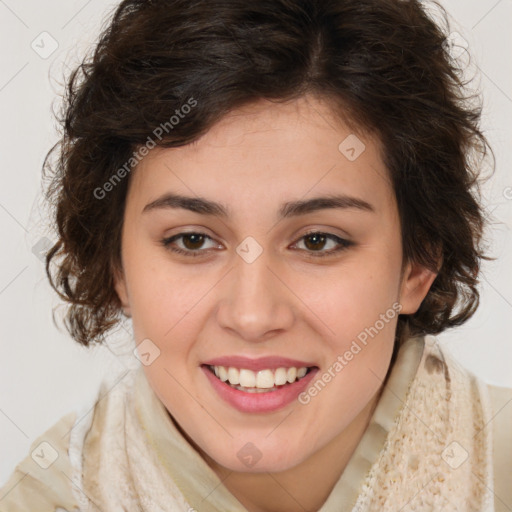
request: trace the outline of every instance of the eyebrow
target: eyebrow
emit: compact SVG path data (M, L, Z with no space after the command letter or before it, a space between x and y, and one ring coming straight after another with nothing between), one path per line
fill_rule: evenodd
M294 217L325 209L347 209L351 208L375 213L375 208L369 203L359 198L346 195L330 195L330 196L311 198L313 199L294 201L283 203L279 210L278 214L281 219ZM222 204L200 197L190 197L171 193L167 193L146 205L143 210L143 213L159 209L185 209L199 214L215 216L227 219L230 215L230 208Z

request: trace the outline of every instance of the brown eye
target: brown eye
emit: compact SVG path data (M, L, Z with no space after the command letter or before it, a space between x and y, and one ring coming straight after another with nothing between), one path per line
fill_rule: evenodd
M188 249L192 250L201 248L203 244L205 239L204 235L196 233L192 233L192 234L183 235L182 237L183 241L183 245Z
M206 252L213 247L203 248L205 241L213 239L204 233L191 232L189 233L181 233L162 240L161 242L163 246L177 253L193 257L202 255ZM175 245L181 238L181 247Z
M332 234L320 232L311 232L303 236L299 241L304 240L305 251L310 254L307 256L318 257L328 256L341 251L352 245L354 243ZM323 250L329 241L335 247L328 251Z
M320 233L314 233L303 238L306 240L305 245L308 249L315 251L324 247L327 238L324 234Z

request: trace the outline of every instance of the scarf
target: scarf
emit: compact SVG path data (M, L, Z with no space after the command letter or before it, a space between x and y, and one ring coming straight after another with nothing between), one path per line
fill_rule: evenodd
M401 347L368 426L342 475L319 512L351 511L356 512L437 511L450 512L467 511L494 512L492 452L491 406L486 385L442 351L434 336L408 338ZM73 492L82 512L94 511L159 512L247 512L179 431L162 403L152 390L141 366L127 371L114 384L103 382L92 408L85 414L79 414L71 433L69 454L73 469Z

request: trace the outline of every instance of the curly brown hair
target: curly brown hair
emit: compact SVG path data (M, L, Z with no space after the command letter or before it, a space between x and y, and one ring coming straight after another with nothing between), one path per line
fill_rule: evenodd
M435 334L466 321L478 307L478 271L484 254L481 246L484 223L479 198L479 175L485 155L493 153L479 128L481 105L468 95L459 65L450 55L448 14L436 3L441 19L436 21L416 0L186 0L124 0L116 9L93 50L68 77L61 114L62 138L46 155L42 176L51 180L45 195L52 207L59 239L47 254L46 271L52 287L70 305L64 323L75 340L84 345L104 340L104 336L121 318L122 308L114 287L114 271L121 268L121 233L127 188L131 179L125 164L136 156L136 150L148 142L158 126L167 126L155 143L163 147L182 146L198 139L227 113L254 100L287 101L311 93L328 100L333 109L357 130L377 134L384 150L384 158L396 196L401 223L404 261L416 261L439 273L416 314L399 316L397 334ZM174 125L167 120L193 97L196 105ZM109 181L108 198L97 192ZM58 149L58 159L49 158Z

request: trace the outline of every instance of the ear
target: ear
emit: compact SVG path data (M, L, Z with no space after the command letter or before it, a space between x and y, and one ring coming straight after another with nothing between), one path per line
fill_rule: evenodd
M127 317L131 317L131 313L125 277L123 272L119 269L115 269L113 272L114 278L114 287L117 294L120 300L124 313Z
M408 262L404 270L401 284L399 301L402 306L400 314L413 314L417 311L428 292L438 273L431 270L418 263L412 262Z

